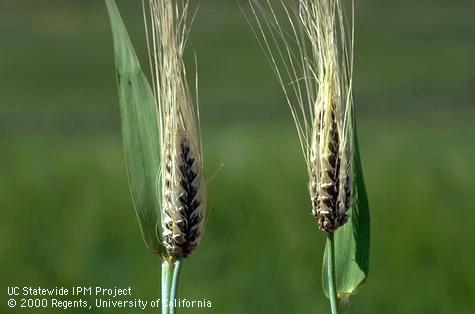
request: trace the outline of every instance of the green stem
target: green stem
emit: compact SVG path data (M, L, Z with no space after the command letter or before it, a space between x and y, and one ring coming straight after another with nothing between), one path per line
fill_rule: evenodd
M350 312L350 301L349 296L341 296L339 299L339 307L341 314L349 314Z
M173 303L171 307L170 308L169 314L174 314L176 313L175 302L177 295L177 293L179 281L180 272L181 272L182 259L178 258L175 262L171 287L171 290L170 299Z
M334 237L334 233L330 232L329 234L328 232L329 250L327 265L328 271L328 282L329 286L328 288L331 307L331 314L339 314L338 304L338 300L336 288L335 260L335 250Z
M171 282L172 277L173 273L173 263L167 259L163 259L162 264L162 272L161 285L162 303L162 314L168 314L169 312L169 306Z

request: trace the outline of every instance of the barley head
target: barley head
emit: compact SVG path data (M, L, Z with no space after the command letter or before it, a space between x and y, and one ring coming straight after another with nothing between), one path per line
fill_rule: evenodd
M312 203L312 213L322 231L333 232L348 221L348 213L352 200L352 184L353 142L350 138L350 129L352 125L353 104L352 89L352 55L353 35L348 35L343 5L340 0L308 0L280 1L284 13L288 18L287 28L279 19L275 9L270 0L250 0L251 9L258 25L254 29L257 37L282 86L296 125L309 175L309 190Z
M156 0L148 0L148 8L151 17L147 34L150 60L152 65L153 86L155 93L158 109L160 130L161 160L160 192L161 202L161 237L168 254L174 257L187 257L197 246L203 233L204 219L204 212L206 204L206 191L197 114L187 82L187 76L183 58L188 32L187 24L188 8L188 1Z

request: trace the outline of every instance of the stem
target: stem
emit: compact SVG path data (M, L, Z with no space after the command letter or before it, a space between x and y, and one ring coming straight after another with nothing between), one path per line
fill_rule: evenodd
M180 274L181 270L182 261L179 257L175 262L171 286L171 290L170 299L173 303L171 307L170 308L169 314L174 314L176 313L175 304L177 294L179 279Z
M339 314L338 304L338 300L336 288L335 261L335 253L334 236L334 232L328 233L329 248L328 261L327 260L328 266L328 273L329 295L331 307L331 314Z
M162 314L167 314L169 313L169 309L170 291L171 286L170 285L172 277L173 266L172 262L167 259L163 259L162 264L162 276L161 280L162 308Z
M341 296L339 299L339 308L341 312L341 314L349 314L350 312L350 301L349 296Z

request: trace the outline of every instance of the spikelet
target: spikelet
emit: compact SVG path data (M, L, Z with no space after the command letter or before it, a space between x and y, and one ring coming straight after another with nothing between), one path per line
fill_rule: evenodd
M203 232L204 218L204 212L206 204L206 192L197 115L197 109L193 104L192 97L186 79L186 73L183 57L188 31L187 27L188 1L156 0L148 0L148 9L151 15L149 29L146 21L149 54L152 66L153 86L157 100L160 130L161 160L160 193L162 208L161 207L162 242L167 250L168 254L174 257L186 257L196 248ZM146 20L145 9L144 5L144 16Z
M253 29L276 74L283 89L294 119L309 173L309 190L312 203L312 213L316 219L321 230L327 232L333 232L348 221L348 211L352 203L353 149L353 141L349 139L353 110L352 83L353 33L348 38L345 11L340 0L307 0L281 1L282 12L289 18L285 25L279 20L277 12L269 0L250 0L251 8L257 24Z

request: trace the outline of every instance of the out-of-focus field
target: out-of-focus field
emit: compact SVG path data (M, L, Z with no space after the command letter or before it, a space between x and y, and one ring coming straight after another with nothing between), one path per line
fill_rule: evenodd
M159 261L147 253L142 242L129 195L121 142L110 29L103 2L88 0L0 1L0 259L3 295L0 301L1 313L27 313L7 308L7 286L71 287L77 285L133 287L134 297L150 299L159 295ZM475 204L473 194L475 182L475 71L474 1L392 1L360 0L357 5L355 88L361 149L372 214L371 270L367 284L352 302L352 313L390 313L467 314L475 312L475 277L474 272ZM185 263L180 298L212 300L212 309L184 310L180 313L286 313L326 313L330 310L321 288L321 264L324 238L311 218L303 159L284 98L235 1L202 0L190 43L199 58L201 116L207 173L211 177L223 163L223 167L209 183L209 211L205 237L198 251ZM119 5L141 56L146 57L139 2L120 0ZM136 313L132 310L98 310L93 313ZM71 310L67 313L90 313L86 310ZM64 313L46 308L43 313Z

